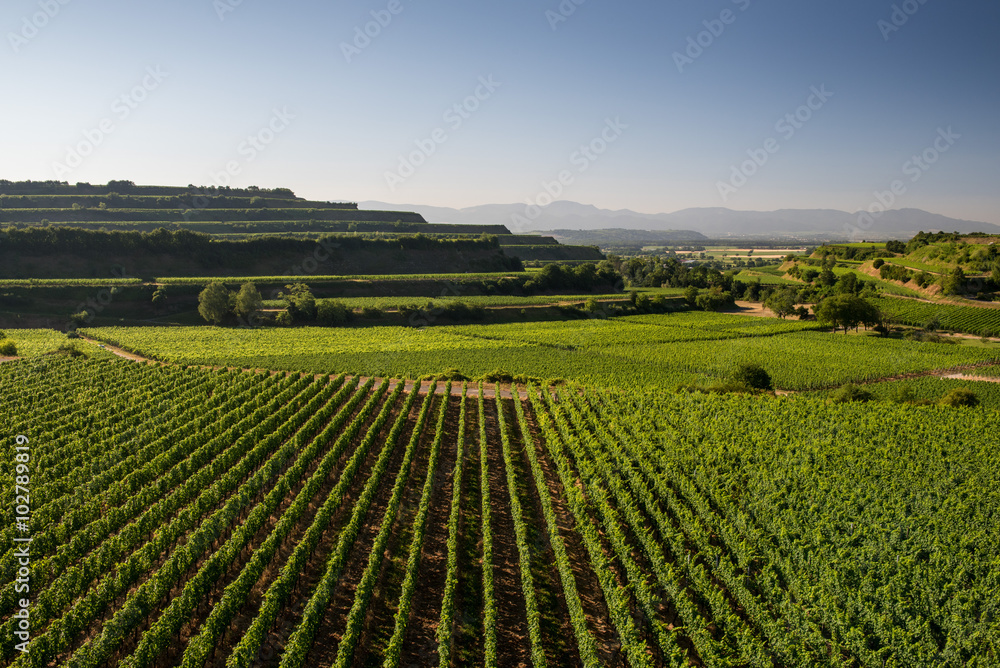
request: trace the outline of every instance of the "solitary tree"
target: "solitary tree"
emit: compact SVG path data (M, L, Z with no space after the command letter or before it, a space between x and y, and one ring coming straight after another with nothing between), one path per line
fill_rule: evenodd
M317 311L316 300L307 285L299 283L284 286L288 292L283 295L285 302L287 312L294 322L312 321L316 319Z
M698 286L690 285L685 289L685 299L689 306L693 307L695 306L699 291L697 287Z
M948 295L959 295L965 292L966 286L966 279L964 271L961 267L956 267L948 277L944 281L944 292Z
M770 376L762 366L750 363L740 363L734 370L732 376L733 381L754 389L769 390L773 389L773 385Z
M217 325L221 324L229 312L229 292L221 282L212 282L206 286L204 290L199 294L199 304L198 309L199 313L205 320Z
M263 305L263 300L256 286L251 282L247 282L241 288L235 299L235 314L239 317L244 318L248 317L261 309Z
M775 313L778 317L783 319L795 312L795 302L796 294L794 290L789 290L784 289L774 291L767 299L764 303L766 307Z
M828 287L834 285L837 279L834 273L830 267L824 267L819 276L819 283L823 286Z
M846 273L839 278L835 289L838 294L857 294L859 289L856 275L853 273Z

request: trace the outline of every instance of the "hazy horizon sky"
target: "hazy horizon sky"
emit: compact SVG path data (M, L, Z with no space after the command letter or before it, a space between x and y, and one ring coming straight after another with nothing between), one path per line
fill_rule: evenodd
M0 106L0 178L99 182L126 178L142 184L288 187L308 199L394 202L462 208L487 203L545 203L550 196L605 208L657 213L702 206L750 210L920 208L945 215L1000 224L1000 40L1000 5L979 0L850 0L819 2L550 0L464 3L397 0L268 3L257 0L180 0L170 3L116 0L8 0L0 10L0 59L6 91Z

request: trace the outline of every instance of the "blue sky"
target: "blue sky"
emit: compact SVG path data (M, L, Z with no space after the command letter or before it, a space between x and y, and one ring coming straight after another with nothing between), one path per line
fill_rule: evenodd
M1000 224L1000 40L1000 4L978 0L793 0L631 1L588 0L490 1L367 0L265 2L261 0L7 0L0 11L0 64L5 92L0 102L0 178L102 182L123 177L140 183L284 186L312 199L391 202L462 207L481 203L545 202L549 195L612 209L664 212L699 206L724 206L735 209L828 208L858 211L883 202Z

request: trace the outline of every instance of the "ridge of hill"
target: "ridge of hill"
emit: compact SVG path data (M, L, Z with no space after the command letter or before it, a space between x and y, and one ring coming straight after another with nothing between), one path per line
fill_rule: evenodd
M689 240L736 238L792 238L812 241L910 239L920 231L979 232L1000 234L1000 225L957 219L913 208L888 210L876 216L860 211L853 213L829 209L783 209L772 211L739 211L720 207L690 208L670 213L647 214L625 209L611 210L569 201L558 201L534 211L528 216L525 204L490 204L459 209L367 201L360 206L391 210L407 210L417 212L433 220L465 224L504 224L518 232L566 230L589 231L616 229L696 234Z

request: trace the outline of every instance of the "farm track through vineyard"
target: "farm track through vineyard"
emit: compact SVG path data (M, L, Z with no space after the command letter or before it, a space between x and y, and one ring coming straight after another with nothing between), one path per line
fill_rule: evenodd
M32 449L32 651L14 651L14 556L6 550L0 594L2 665L160 667L487 665L491 666L913 666L994 666L998 639L992 615L997 556L985 519L1000 511L991 436L995 413L935 407L832 405L810 398L733 397L527 386L513 398L490 396L468 383L409 384L373 378L258 373L137 364L114 359L56 358L0 366L5 421L31 438ZM958 586L964 598L930 605ZM13 538L10 507L3 536ZM891 600L871 596L877 590L893 591Z

